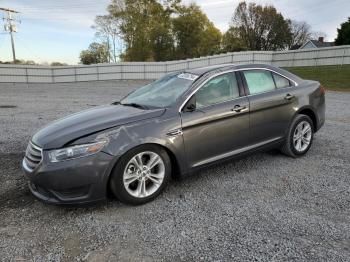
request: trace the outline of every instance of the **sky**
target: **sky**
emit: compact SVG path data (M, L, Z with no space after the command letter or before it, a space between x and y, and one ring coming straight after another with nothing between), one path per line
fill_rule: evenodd
M79 54L81 50L86 49L91 42L95 40L94 31L91 27L96 15L106 14L106 8L110 0L0 0L0 7L15 9L21 13L14 18L20 18L21 22L18 26L18 31L15 35L15 42L17 59L32 60L41 63L57 61L72 64L79 64ZM337 33L336 29L350 16L350 0L253 0L258 4L273 4L284 17L300 21L305 21L311 25L313 31L322 32L326 34L326 40L333 41ZM196 2L207 15L210 20L223 32L228 29L232 15L240 0L183 0L184 3ZM3 24L0 28L0 61L12 61L10 36L3 31Z

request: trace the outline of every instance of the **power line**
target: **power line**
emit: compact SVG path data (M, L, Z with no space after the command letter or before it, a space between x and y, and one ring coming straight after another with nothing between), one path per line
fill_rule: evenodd
M4 36L4 38L0 37L0 48L1 50L2 46L6 39ZM1 32L0 35L1 36L6 34L7 36L7 33L3 32Z
M27 56L27 61L29 56L33 57L35 57L31 59L38 61L38 62L43 60L41 55L38 53L37 53L36 49L33 49L29 46L31 45L26 44L25 40L21 39L23 38L18 37L17 40L18 43L21 48L24 52L24 56Z
M87 4L85 3L83 7L79 4L75 4L57 5L45 5L27 6L23 6L19 7L19 10L23 12L37 12L46 11L44 12L51 11L58 11L71 10L75 10L80 12L83 10L88 10L95 11L101 9L102 11L101 4L91 3L92 4ZM108 5L104 6L103 10L107 10L107 6Z

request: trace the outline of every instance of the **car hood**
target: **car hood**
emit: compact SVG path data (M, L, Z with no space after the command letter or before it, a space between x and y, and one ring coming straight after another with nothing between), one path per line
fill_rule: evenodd
M44 149L53 149L62 147L68 143L81 137L101 131L110 128L137 121L158 117L164 113L165 109L159 109L145 110L129 106L125 106L118 104L120 105L108 105L100 106L70 115L51 123L36 133L32 139L33 143Z

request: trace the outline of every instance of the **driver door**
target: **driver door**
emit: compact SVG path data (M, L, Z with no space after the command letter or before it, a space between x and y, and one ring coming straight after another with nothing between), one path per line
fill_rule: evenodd
M188 163L190 167L194 167L227 157L242 151L245 146L249 143L249 100L244 96L240 96L239 88L235 72L221 74L210 79L203 84L184 107L181 113L183 137ZM189 103L192 103L189 110Z

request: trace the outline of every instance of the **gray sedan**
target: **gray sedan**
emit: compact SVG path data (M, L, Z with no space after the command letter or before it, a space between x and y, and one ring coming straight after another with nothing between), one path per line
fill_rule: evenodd
M108 193L112 193L122 202L135 205L145 203L157 197L165 187L172 175L185 175L208 165L261 150L278 148L288 156L297 157L304 155L312 144L314 134L321 128L325 120L325 90L317 81L304 80L284 70L271 66L254 64L256 65L223 65L187 70L166 75L160 79L138 89L120 101L86 110L69 116L52 123L35 134L30 141L22 164L25 175L28 179L31 192L42 201L55 204L85 204L106 199Z

